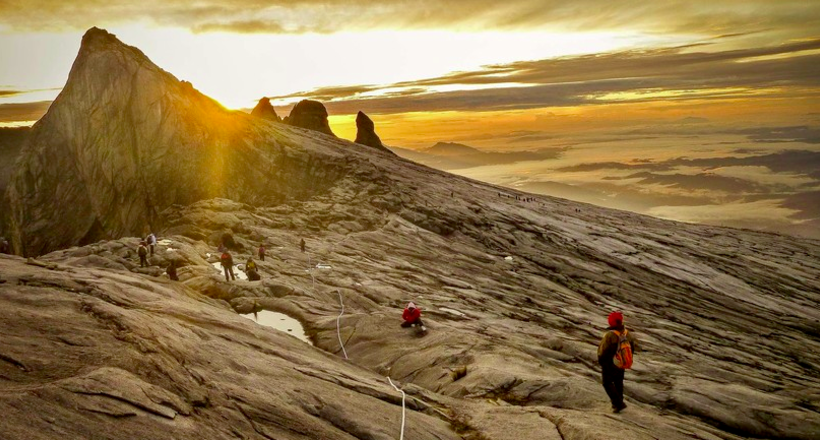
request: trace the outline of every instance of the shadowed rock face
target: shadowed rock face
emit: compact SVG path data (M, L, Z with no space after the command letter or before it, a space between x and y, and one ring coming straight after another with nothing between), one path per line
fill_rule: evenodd
M209 160L235 168L223 196L157 207L156 221L160 242L148 268L140 268L136 256L137 239L123 232L114 239L52 252L35 261L0 255L0 431L11 438L131 438L136 431L157 438L389 439L398 437L401 397L385 384L385 374L399 381L409 395L406 438L491 440L522 439L709 439L780 438L813 440L820 429L820 279L820 242L772 234L674 222L495 187L427 168L372 148L218 108L186 122L197 128L224 114L233 148L205 150ZM639 343L634 368L626 373L627 412L613 416L597 378L596 347L611 310L622 310ZM146 115L122 116L130 111L150 110L110 96L111 106L74 114L57 102L51 109L67 118L41 121L62 144L80 151L93 148L108 126L131 126L142 136ZM26 179L49 168L37 159L31 156L15 177L15 219L35 218L36 223L19 223L17 243L31 243L30 231L71 230L26 201L52 202L72 188L48 183L27 187ZM269 258L257 262L263 281L226 283L217 268L216 246L226 233L234 237L234 261L243 262L264 242ZM242 314L260 308L286 313L302 322L315 347L233 316L225 301ZM81 162L77 151L57 158L79 169L65 174L86 192L106 193L115 183L89 184L74 174L112 167L115 154L96 154ZM401 308L411 299L421 307L430 333L422 337L399 327ZM128 145L132 131L104 132L110 149ZM170 260L179 261L179 283L170 283L159 275ZM190 130L180 123L168 127L165 135L184 139ZM134 191L151 191L156 183L149 179ZM86 218L67 210L66 218L78 223ZM104 83L120 83L120 77L106 73ZM337 334L340 295L345 307ZM341 359L340 336L351 360ZM174 103L186 96L170 93L164 97ZM182 117L172 110L164 118ZM298 249L304 237L307 253Z
M367 115L360 111L359 111L356 118L357 134L355 141L356 143L372 147L386 151L390 151L382 143L375 131L375 124Z
M252 111L251 115L265 119L272 120L277 122L281 122L281 118L276 114L275 110L271 104L269 98L263 97L258 103Z
M286 122L290 125L307 129L330 135L335 136L331 130L327 119L328 115L326 108L320 102L311 100L301 100L292 110Z
M26 127L18 128L0 128L0 213L7 210L6 203L2 196L5 193L6 187L13 174L16 161L30 132L30 128ZM0 214L0 237L4 236L5 231L4 218Z
M322 147L307 154L292 139L293 128L275 127L241 112L231 112L155 65L137 49L123 44L108 32L94 28L86 33L65 87L48 112L31 130L28 145L8 186L6 202L9 209L3 213L17 254L36 255L70 245L90 243L104 238L143 234L159 227L159 212L173 204L189 204L195 201L218 196L260 205L275 203L289 197L305 197L309 194L323 191L348 172L353 163ZM310 160L314 155L327 156L321 160Z

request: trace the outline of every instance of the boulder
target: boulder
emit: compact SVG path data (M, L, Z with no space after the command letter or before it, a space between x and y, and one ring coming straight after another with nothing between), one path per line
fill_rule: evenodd
M309 129L333 136L335 136L331 130L328 121L328 114L326 109L323 104L317 101L309 100L301 100L292 110L286 122L293 126Z

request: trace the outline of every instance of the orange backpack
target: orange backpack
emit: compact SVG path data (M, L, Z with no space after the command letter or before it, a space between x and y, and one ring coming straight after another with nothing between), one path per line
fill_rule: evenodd
M612 332L619 337L617 350L613 359L613 363L617 368L626 370L631 368L633 361L632 347L627 337L628 332L625 328L623 334L620 334L617 330Z

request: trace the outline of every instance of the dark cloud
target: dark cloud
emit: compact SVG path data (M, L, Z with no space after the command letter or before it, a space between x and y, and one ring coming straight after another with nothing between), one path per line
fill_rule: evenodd
M641 185L654 184L664 185L668 187L692 191L703 190L714 192L732 193L736 194L749 193L761 193L769 191L767 187L749 180L706 173L691 174L657 174L649 172L640 172L624 177L613 177L605 178L605 180L624 180L639 179L637 184Z
M286 98L331 98L327 108L334 114L352 114L363 108L369 113L397 113L421 111L492 111L632 102L745 99L755 99L757 91L770 90L762 96L793 97L820 97L820 76L816 72L816 66L820 64L820 39L798 42L772 47L712 52L689 52L680 47L568 57L490 66L477 71L461 72L434 78L384 85L382 89L393 91L407 89L413 93L391 93L376 97L361 97L360 93L378 91L378 87L370 85L322 88L306 93L290 95ZM444 86L470 86L487 85L485 89L438 92L431 89L423 93L424 88ZM702 126L710 122L704 118L687 118L675 122L679 125ZM508 83L517 83L525 86L511 87Z
M777 29L793 36L803 36L816 34L820 13L812 1L722 0L692 0L685 2L666 0L647 2L616 2L601 0L506 0L462 0L451 2L436 0L380 0L377 6L366 0L247 0L238 4L233 0L145 0L139 3L128 0L78 0L61 2L49 0L0 1L0 23L19 29L81 29L100 24L105 25L136 21L145 21L157 24L182 26L201 31L222 30L241 32L330 32L367 29L434 29L483 30L487 29L520 30L540 29L585 31L604 30L608 31L628 29L646 32L664 32L708 35L723 38L743 38L762 30Z
M677 167L691 167L700 168L706 171L719 168L745 166L758 166L767 168L773 172L780 173L789 173L805 175L820 181L820 151L798 150L786 150L776 153L743 157L721 157L692 159L688 158L680 158L657 162L645 162L633 163L611 162L586 163L557 169L557 171L568 172L587 172L603 170L644 170L658 172L667 172L673 170ZM648 177L640 174L634 174L626 178L643 178ZM625 179L620 177L607 179L610 180Z
M273 33L277 34L284 33L299 33L304 32L296 28L287 28L278 22L258 20L246 20L244 21L218 22L210 22L194 25L190 28L194 33L217 32L227 32L251 34L258 33Z
M22 121L39 120L46 112L51 104L51 101L38 101L40 102L22 103L0 104L0 122L9 122Z

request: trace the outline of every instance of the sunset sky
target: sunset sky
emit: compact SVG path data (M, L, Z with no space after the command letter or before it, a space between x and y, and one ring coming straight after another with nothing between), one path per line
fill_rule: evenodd
M412 149L428 147L439 141L453 141L492 151L550 149L561 152L556 163L493 164L459 173L490 181L518 186L561 179L561 183L598 191L586 201L594 201L628 186L638 194L706 197L699 202L666 201L641 207L611 205L684 220L704 221L734 202L737 212L759 211L763 202L770 217L789 224L805 223L804 212L787 203L790 195L820 192L819 182L792 168L776 170L761 164L727 167L714 163L707 174L768 185L763 198L760 191L733 192L730 198L714 198L722 190L708 184L680 195L681 181L657 180L655 176L703 176L707 168L640 168L646 182L622 165L631 161L756 157L790 150L820 153L820 9L818 1L726 0L654 1L548 0L370 1L352 0L217 0L0 1L0 125L30 125L42 115L63 86L85 29L96 25L146 53L155 63L232 109L250 109L260 97L269 96L282 117L299 98L319 99L326 104L337 136L354 139L356 111L368 112L385 144Z

